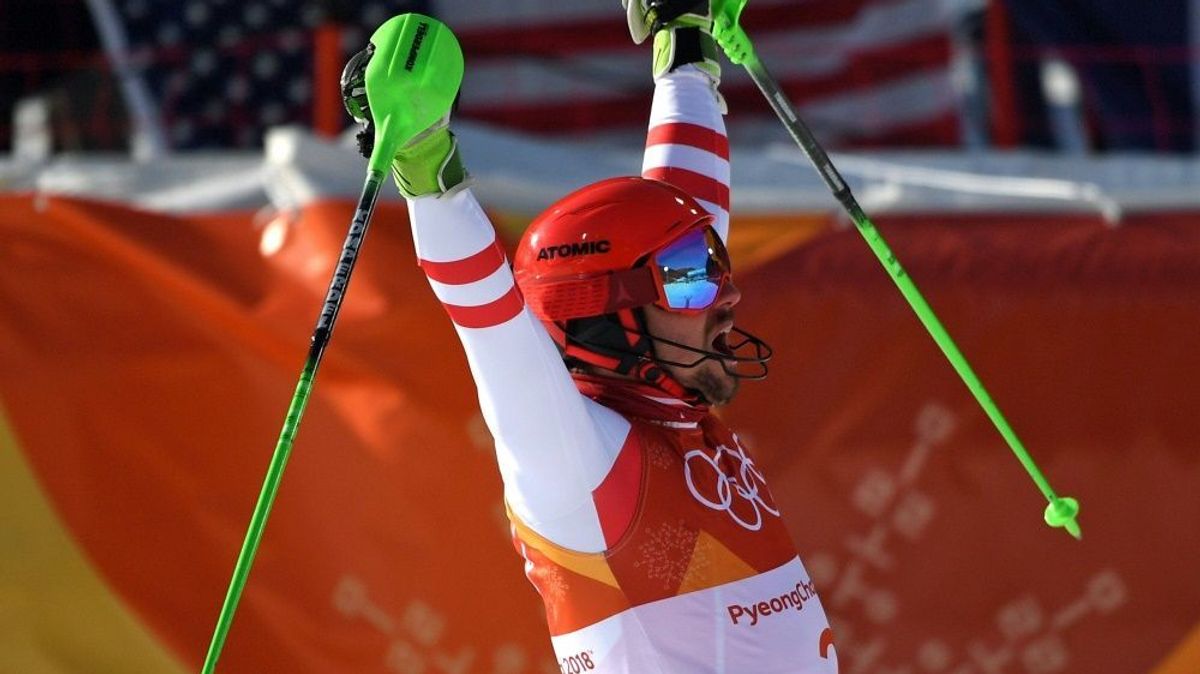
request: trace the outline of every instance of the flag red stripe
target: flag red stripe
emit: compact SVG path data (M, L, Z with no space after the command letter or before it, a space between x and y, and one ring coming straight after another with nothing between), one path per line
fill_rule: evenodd
M646 146L651 146L661 144L673 144L684 145L708 151L719 156L724 159L729 160L729 145L727 136L712 129L695 124L683 123L670 123L653 126L648 132Z
M780 85L796 106L835 96L867 91L922 72L947 71L951 52L948 36L939 34L856 52L844 68L817 78L799 76L782 79ZM646 116L646 94L641 91L609 98L546 102L524 100L510 103L476 104L465 103L461 112L464 116L512 128L543 134L549 131L564 133L588 129L628 126L644 123ZM754 84L748 82L738 85L724 85L722 91L731 108L741 113L772 114L768 105ZM879 110L881 121L886 123L887 110Z
M475 60L519 56L575 56L585 52L626 48L631 50L642 48L632 44L623 21L613 16L607 16L511 26L465 29L457 35L467 57ZM752 36L798 29L817 29L847 24L868 5L881 4L880 0L838 0L834 2L791 3L764 7L752 6L742 17L741 24Z
M730 200L730 191L728 186L712 178L690 170L673 167L660 167L645 170L642 177L663 181L682 189L694 198L704 200L716 204L725 210L729 210Z
M953 146L959 143L957 114L953 111L947 111L931 118L918 120L910 124L899 125L891 123L882 126L877 134L844 137L837 145L844 147L899 146L915 146L924 145ZM567 131L566 125L570 124L571 111L558 108L549 111L542 108L530 108L514 120L513 126L519 126L518 122L529 122L539 120L548 126L532 125L528 127L520 126L532 130L543 130L551 124L557 124L557 130ZM641 115L631 115L626 118L619 118L623 107L628 108L629 103L624 101L609 101L602 103L596 103L580 108L580 114L576 121L590 119L599 109L612 110L619 123L609 118L610 126L631 125L645 121ZM497 123L506 123L507 115L487 116ZM572 128L594 128L594 124L581 124ZM746 103L759 102L748 98Z
M945 147L957 146L961 143L958 112L951 110L944 114L902 125L893 125L874 134L849 137L839 142L841 148L900 147L938 146Z
M807 102L832 96L867 91L924 71L942 70L948 72L952 49L948 34L934 34L912 40L859 51L851 55L845 67L838 71L814 78L802 77L788 78L781 83L793 101ZM764 110L768 107L766 101L751 83L736 88L736 92L725 92L727 97L734 95L751 97L760 102Z
M419 265L429 278L439 282L451 285L461 285L479 281L493 274L504 263L505 253L497 240L477 253L460 260L448 262L435 262L423 259L419 260Z
M523 298L515 284L509 292L493 302L477 306L461 306L449 304L443 305L451 319L457 325L467 328L486 328L504 323L516 316L524 307Z

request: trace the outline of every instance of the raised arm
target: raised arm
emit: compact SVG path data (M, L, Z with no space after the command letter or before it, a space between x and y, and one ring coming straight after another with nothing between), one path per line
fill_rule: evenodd
M655 32L654 69L655 91L651 111L642 172L643 177L660 180L673 184L689 193L716 217L715 229L726 240L729 225L730 185L729 147L723 118L724 102L717 90L720 78L720 67L716 60L716 47L711 35L711 17L708 0L700 0L684 10L677 7L681 3L658 3L676 7L677 16L660 16L665 9L652 12L643 5L639 12L629 11L630 28L636 40L640 33L653 30L655 21L665 22L668 29Z
M392 165L398 187L406 195L418 262L458 333L476 384L483 418L496 440L496 454L509 506L524 523L561 546L590 551L603 550L604 538L591 495L607 474L629 430L629 424L615 413L580 395L545 329L526 307L492 225L468 188L459 150L448 127L451 96L444 101L445 115L429 129L403 129L401 146ZM361 100L363 74L352 72L352 67L365 71L371 52L365 58L355 57L342 81L350 110L361 113L362 122L372 123L367 100ZM423 81L413 78L412 90L388 92L410 101L415 110L440 104L425 83L445 80L432 71ZM422 68L438 69L432 55ZM421 43L415 38L411 50L416 53Z
M493 227L469 190L461 187L449 194L419 196L408 203L418 258L436 296L442 302L462 342L477 389L483 417L495 439L497 458L509 506L524 522L559 545L587 551L603 549L603 538L591 494L607 474L630 427L619 415L579 395L558 352L543 327L525 307Z

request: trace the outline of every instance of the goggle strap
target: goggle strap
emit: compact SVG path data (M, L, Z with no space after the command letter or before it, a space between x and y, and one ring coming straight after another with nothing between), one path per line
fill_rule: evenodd
M562 321L608 314L653 303L658 297L657 283L651 270L643 266L631 269L605 273L589 277L552 282L526 284L522 289L526 301L534 315L544 320Z
M567 320L615 313L658 302L666 310L682 310L667 306L665 291L657 271L657 262L652 260L649 264L642 264L634 268L601 273L589 276L549 282L535 282L523 284L521 290L531 311L542 320L563 322ZM720 237L712 232L711 242L718 252L718 259L724 270L721 285L727 280L730 270L728 256ZM705 233L705 246L710 240L708 232ZM697 310L704 309L712 304L694 308Z
M613 313L646 305L655 302L659 295L659 290L657 282L651 269L645 266L641 266L632 269L615 272L611 274L610 279L608 304L605 309L605 313Z
M629 346L637 350L643 339L640 333L645 329L633 311L627 310L619 310L615 312L622 329L626 340Z

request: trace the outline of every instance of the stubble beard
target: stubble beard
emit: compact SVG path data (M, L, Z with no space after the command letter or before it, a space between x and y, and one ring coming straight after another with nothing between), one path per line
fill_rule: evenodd
M726 364L718 360L714 360L707 363L696 372L695 389L700 391L713 407L717 407L725 405L732 401L738 390L740 382L738 378L730 375L726 368ZM725 307L714 310L711 314L708 327L705 334L709 334L712 328L725 322L733 323L734 313L732 307ZM714 349L711 344L705 348Z
M719 407L725 405L732 401L738 391L740 380L726 373L720 363L713 363L695 372L693 379L688 386L700 392L712 407Z

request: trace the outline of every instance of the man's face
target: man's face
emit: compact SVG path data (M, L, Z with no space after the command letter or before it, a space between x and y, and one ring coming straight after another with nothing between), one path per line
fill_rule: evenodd
M654 336L705 351L726 352L726 336L734 321L733 307L741 300L741 294L730 278L725 283L712 306L702 313L687 314L668 311L652 305L645 308L648 331ZM724 405L732 400L738 388L739 380L727 373L720 360L708 359L692 369L664 364L665 369L683 386L697 390L714 406ZM654 342L655 354L661 359L679 363L689 363L699 359L701 355L661 342Z

